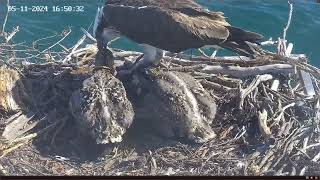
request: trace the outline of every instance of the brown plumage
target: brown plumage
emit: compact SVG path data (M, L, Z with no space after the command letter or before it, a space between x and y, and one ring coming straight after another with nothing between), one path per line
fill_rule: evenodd
M95 66L96 70L106 67L109 68L111 73L114 74L114 61L112 52L107 48L105 47L101 48L100 47L96 55L95 60Z
M126 92L121 81L116 78L106 69L101 69L95 72L91 77L83 81L81 88L73 92L69 102L69 107L70 111L74 117L77 126L82 133L90 136L95 140L97 144L103 144L121 142L123 135L132 123L134 115L133 108L127 97Z
M113 29L113 31L125 36L134 41L140 44L147 44L165 50L173 52L180 52L192 48L199 48L208 45L217 45L234 51L243 55L249 55L253 53L250 48L246 45L245 41L254 42L261 40L262 36L258 34L233 27L227 22L221 12L210 12L192 0L108 0L103 9L103 19L100 28L104 28Z

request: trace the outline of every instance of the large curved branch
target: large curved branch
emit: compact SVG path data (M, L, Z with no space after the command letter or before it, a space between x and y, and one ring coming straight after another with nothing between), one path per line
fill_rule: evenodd
M228 66L215 66L207 65L202 69L200 71L205 73L222 74L228 75L240 78L244 77L253 76L261 74L270 74L268 73L275 74L281 74L279 73L287 74L292 73L294 68L292 65L288 64L271 64L273 65L268 65L252 67L248 67Z

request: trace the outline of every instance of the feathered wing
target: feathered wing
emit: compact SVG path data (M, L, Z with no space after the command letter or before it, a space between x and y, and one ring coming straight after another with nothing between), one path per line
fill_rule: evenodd
M148 44L172 52L180 52L190 48L199 48L205 45L219 45L225 48L236 52L243 55L247 55L253 53L244 41L255 42L261 39L261 35L230 26L221 12L211 12L206 10L201 6L192 0L118 0L107 0L104 10L105 17L111 25L127 37L138 43Z
M205 15L191 16L188 14L182 13L178 11L179 12L172 12L172 17L176 23L180 26L181 26L187 31L195 35L199 38L207 43L214 42L221 40L223 41L227 39L229 36L229 32L226 26L230 26L229 25L220 14L218 14L210 13L211 19L206 16L210 14Z
M204 8L193 0L107 0L105 4L106 5L119 5L136 7L149 6L171 8L197 8L202 9Z
M182 15L177 16L179 20L187 29L191 29L193 33L198 35L198 37L207 42L206 45L218 45L224 48L235 52L240 55L251 56L256 53L252 49L247 42L256 43L262 40L263 36L257 33L246 31L242 29L232 26L228 23L225 20L223 13L219 12L209 12L196 9L182 9ZM217 39L221 39L220 43Z
M175 10L154 6L155 5L144 6L144 4L139 4L136 6L132 6L135 4L126 4L126 6L119 4L106 4L104 11L105 17L110 25L119 31L128 38L138 43L142 43L152 45L161 49L173 52L179 52L191 48L199 48L205 45L213 43L219 43L225 41L229 35L229 30L225 27L229 25L224 19L221 13L209 13L202 11L195 10L191 8L178 8Z
M249 45L247 42L253 43L257 43L263 39L263 36L259 34L241 29L236 27L228 26L230 27L227 27L230 34L227 40L221 43L220 46L226 49L228 49L235 52L240 55L249 56L251 56L256 53L253 50Z
M197 36L197 35L202 39L226 39L229 34L227 28L224 26L230 26L225 20L223 13L219 12L210 12L205 9L200 5L193 0L124 0L108 0L105 5L109 6L114 7L126 9L126 8L130 11L136 11L133 14L137 15L146 11L145 16L149 17L143 19L150 18L150 17L147 12L148 10L153 9L157 12L165 17L170 21L172 26L179 26L183 28L188 32L190 32ZM153 19L154 23L158 22L157 19ZM155 18L160 18L162 17L156 16ZM134 18L133 16L129 18Z
M231 26L228 22L226 22L222 12L209 12L202 9L186 8L178 9L181 14L177 17L181 23L185 25L186 29L192 29L194 33L199 35L197 36L207 42L207 45L218 45L224 48L235 52L241 55L250 56L255 53L246 42L256 43L264 38L259 34L241 29L236 27ZM223 40L219 42L215 39L220 39ZM196 23L191 23L187 21L195 22ZM182 19L180 18L186 16Z

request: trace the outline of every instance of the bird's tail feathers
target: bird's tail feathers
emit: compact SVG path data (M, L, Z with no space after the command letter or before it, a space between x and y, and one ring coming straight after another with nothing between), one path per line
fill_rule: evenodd
M228 29L230 34L227 40L220 44L220 46L226 49L236 52L237 54L246 56L251 57L255 54L258 53L248 44L252 43L257 44L263 39L263 36L257 33L243 30L239 28L231 26L228 27Z
M261 35L257 33L243 30L244 29L236 28L238 27L229 26L228 29L230 34L227 40L232 41L237 41L235 42L241 41L245 41L254 42L261 41L264 37Z
M243 56L252 57L253 59L254 55L256 55L261 53L262 52L258 51L252 46L249 44L254 44L247 41L239 42L230 41L226 41L222 43L219 45L223 48L227 49L236 53Z

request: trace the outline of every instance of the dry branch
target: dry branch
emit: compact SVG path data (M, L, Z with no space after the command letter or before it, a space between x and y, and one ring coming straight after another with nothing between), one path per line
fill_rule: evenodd
M269 81L269 80L273 79L273 76L269 74L265 74L263 75L257 75L256 77L247 88L243 89L240 86L240 98L239 109L243 109L243 106L245 98L252 92L256 89L261 82Z
M319 114L320 104L317 95L307 99L303 91L303 85L295 74L295 69L300 69L310 73L314 83L320 83L320 70L292 55L288 57L267 53L254 59L236 56L232 57L218 57L212 58L194 57L184 54L176 54L167 52L162 62L167 67L157 67L164 71L180 71L189 74L197 80L210 95L217 97L218 111L217 115L211 126L219 133L220 139L197 146L180 143L167 144L170 140L157 141L158 137L152 133L138 136L138 142L143 141L143 147L133 144L138 148L144 148L147 143L153 147L156 142L162 147L137 151L124 142L110 153L103 156L100 162L83 161L73 165L70 157L50 159L49 163L42 155L35 154L33 147L29 142L36 139L42 143L48 142L49 146L53 148L60 144L66 144L77 157L81 157L85 147L78 144L83 140L71 131L75 129L69 121L68 101L75 84L79 84L93 73L93 61L98 50L95 44L84 44L87 37L95 41L85 30L83 35L75 45L70 47L63 45L63 41L70 32L66 33L59 41L42 51L35 48L30 48L23 44L9 44L4 42L0 44L1 70L0 83L1 109L18 111L26 105L18 103L19 97L14 96L11 90L16 88L21 90L32 87L32 91L22 91L27 94L31 92L31 98L37 112L36 116L26 116L27 111L17 113L13 115L5 113L0 114L0 122L5 122L5 127L0 137L7 139L5 148L0 149L3 157L0 162L7 174L14 174L6 158L17 162L15 166L37 174L57 174L57 170L38 163L43 162L60 167L68 174L77 175L85 174L100 175L161 175L165 174L184 175L236 175L243 174L250 175L257 174L261 175L270 174L302 174L311 173L312 163L319 162ZM120 71L128 71L127 67L142 53L112 49L116 64ZM38 157L38 159L20 162L18 153ZM38 61L46 54L53 62ZM129 134L127 138L135 138L134 129L133 135ZM264 138L264 145L260 141L261 134ZM71 172L70 167L75 168L80 170ZM260 130L255 134L252 130L256 128ZM53 52L53 47L62 51ZM248 147L256 151L247 151ZM30 152L23 148L32 148ZM151 143L143 138L150 138ZM24 54L18 58L16 54ZM129 91L138 89L128 88ZM12 63L6 62L10 58ZM194 89L196 96L198 90ZM315 93L320 93L318 88ZM34 171L39 168L39 172Z
M258 118L259 128L261 132L264 137L268 137L272 134L271 133L270 129L267 124L268 114L266 110L264 109L263 108L262 112L258 112Z
M206 65L200 72L216 74L222 74L229 75L235 77L241 78L250 76L254 76L264 74L288 74L293 72L293 66L289 64L272 64L274 65L269 65L252 67L248 67L228 66L214 66Z

